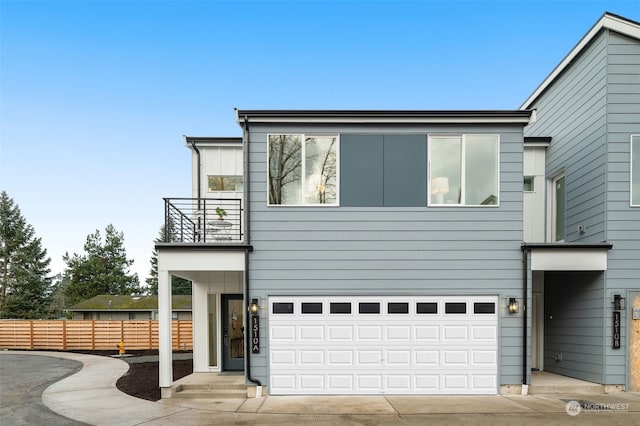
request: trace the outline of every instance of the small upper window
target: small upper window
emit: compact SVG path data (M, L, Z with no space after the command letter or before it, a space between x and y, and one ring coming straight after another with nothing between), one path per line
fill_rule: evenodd
M380 312L380 303L376 302L360 302L359 305L359 313L362 314L379 314Z
M524 179L524 186L523 188L524 192L534 192L535 187L534 186L534 177L532 176L525 176Z
M351 303L347 302L331 302L330 305L330 313L333 314L351 314Z
M268 188L269 196L268 200L270 205L338 205L338 136L290 134L273 134L268 136Z
M636 206L640 206L640 135L632 135L631 138L631 175L630 179L631 185L631 205Z
M239 192L243 190L243 176L231 176L209 175L208 178L208 192L225 191L232 191Z
M466 314L466 303L464 302L447 302L445 305L445 313L448 314Z
M272 306L272 310L273 314L293 314L294 310L294 304L290 302L274 302Z
M499 136L491 134L477 134L475 135L445 136L429 136L429 191L431 195L429 205L449 205L478 206L499 205Z

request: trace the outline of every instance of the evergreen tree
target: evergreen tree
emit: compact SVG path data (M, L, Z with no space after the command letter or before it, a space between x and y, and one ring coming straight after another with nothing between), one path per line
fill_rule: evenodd
M149 276L146 280L147 288L147 292L153 295L158 295L158 264L157 251L154 247L150 261L151 265ZM171 278L172 294L177 295L192 295L192 285L191 281L179 277L173 276ZM167 236L165 232L165 225L161 225L158 236L155 242L163 242L166 240ZM172 239L170 235L168 239Z
M134 261L127 259L124 243L124 234L116 230L114 226L110 224L105 229L105 238L103 243L99 230L92 234L88 235L84 247L85 255L74 254L71 258L67 253L62 259L68 264L65 273L69 278L69 282L65 286L64 291L67 307L100 294L123 295L139 294L141 290L137 274L130 274L129 270Z
M36 319L47 318L49 314L50 285L52 280L48 277L50 260L45 249L42 248L41 239L35 237L34 227L27 223L19 208L4 190L0 195L0 257L1 279L0 296L0 318L15 318Z

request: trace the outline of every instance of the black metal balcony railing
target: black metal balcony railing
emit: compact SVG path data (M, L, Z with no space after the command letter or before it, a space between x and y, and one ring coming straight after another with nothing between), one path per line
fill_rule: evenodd
M199 243L222 243L243 241L242 224L242 205L240 199L198 198L164 198L165 206L164 242Z

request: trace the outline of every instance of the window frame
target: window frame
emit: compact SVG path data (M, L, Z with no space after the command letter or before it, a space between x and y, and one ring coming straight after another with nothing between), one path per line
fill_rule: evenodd
M629 197L630 207L640 207L640 201L638 204L634 204L634 186L633 188L634 180L633 169L634 164L633 160L634 148L634 142L637 143L637 147L640 161L640 134L630 134L630 146L629 169L630 174L629 177ZM640 194L637 194L638 201L640 199ZM640 176L636 177L638 178L640 182ZM638 190L640 193L640 184ZM638 167L640 170L640 163Z
M207 193L223 192L227 193L232 192L243 192L244 184L244 176L240 175L226 175L216 174L207 175ZM223 190L219 189L211 189L211 185L210 182L211 178L223 178L221 179L230 178L241 178L241 189L232 189L234 190L226 189Z
M463 134L427 134L427 141L427 207L438 207L473 208L477 207L486 208L495 208L500 207L501 197L500 173L501 157L501 135L498 133L465 133ZM467 138L477 136L486 137L491 136L495 137L496 151L496 194L498 198L496 204L466 204L466 148ZM455 139L460 140L461 147L460 170L460 178L461 203L457 204L438 203L432 202L432 181L436 176L432 177L432 138L451 139Z
M536 192L535 187L535 180L536 182L535 176L531 175L525 175L523 178L523 192L526 193L532 193ZM530 180L531 184L530 189L526 189L526 184L527 180Z
M268 133L266 142L267 158L266 166L267 200L267 207L338 207L340 204L340 133L334 133L314 132L308 133ZM270 176L270 138L273 136L299 136L301 139L301 173L300 180L301 198L300 196L301 203L291 204L272 204L269 199L271 181ZM310 137L333 137L336 139L335 150L336 156L335 199L335 203L306 203L304 199L305 195L304 189L306 185L306 140Z
M566 190L567 184L565 170L556 174L549 180L550 188L550 219L551 225L549 231L550 241L560 243L564 242L566 238L566 221L567 217L566 202ZM558 204L556 187L556 183L561 179L564 179L563 192L563 205L562 207L564 212L563 229L563 239L556 239L557 234Z

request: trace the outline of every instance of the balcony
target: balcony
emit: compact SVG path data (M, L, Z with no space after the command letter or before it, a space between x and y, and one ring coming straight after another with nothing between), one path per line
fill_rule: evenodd
M213 244L238 243L244 241L242 225L242 204L241 199L199 198L164 198L165 207L164 238L164 243L180 243Z

